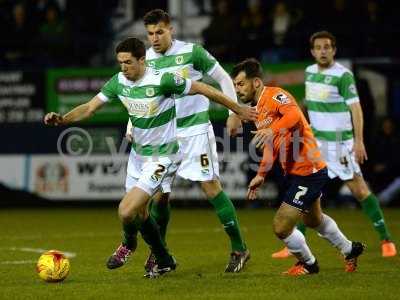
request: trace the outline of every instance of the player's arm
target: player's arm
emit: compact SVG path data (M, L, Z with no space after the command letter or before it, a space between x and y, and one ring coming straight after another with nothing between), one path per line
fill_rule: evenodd
M233 101L228 97L217 89L209 85L196 81L192 81L191 88L190 86L189 94L202 94L208 98L212 101L220 104L231 110L238 115L239 119L250 121L256 121L257 115L256 108L238 104L238 103Z
M238 102L237 97L233 83L232 79L226 71L218 64L216 66L210 75L219 85L221 88L222 92L235 102ZM227 119L226 124L227 130L229 135L233 136L237 135L239 130L242 126L241 120L236 114L229 110L229 115Z
M229 75L220 65L214 57L206 50L202 46L198 45L193 45L193 67L197 70L205 74L207 74L211 77L218 83L221 88L222 92L235 102L238 102L237 97L232 80ZM226 124L229 135L236 135L239 129L242 125L240 118L229 109L229 116Z
M349 106L352 118L353 125L354 129L354 150L356 158L357 161L362 164L366 160L368 159L364 143L363 136L363 129L364 123L363 118L363 114L361 106L359 102L355 102L357 103L354 103Z
M255 131L251 132L256 135L252 138L252 142L256 145L257 148L262 148L268 140L272 139L273 137L291 129L300 121L301 117L301 111L295 103L295 99L291 95L283 91L276 94L271 101L275 101L275 105L276 110L280 113L281 117L279 120L275 121L267 128L262 129Z
M364 143L363 136L363 114L362 109L360 104L357 90L353 74L347 72L342 75L340 80L339 91L340 95L344 98L346 104L349 108L351 113L355 139L353 149L357 162L362 164L364 161L368 159Z
M89 101L76 107L67 113L63 116L55 112L51 112L45 115L44 122L47 125L51 125L56 126L61 125L65 125L87 119L92 116L95 112L103 106L105 102L101 100L97 95Z
M128 120L125 136L127 140L131 143L133 142L133 136L132 131L133 127L132 123L130 119L128 119Z
M263 156L258 169L257 175L253 178L249 184L247 194L247 198L250 200L255 200L257 197L257 193L258 189L264 182L264 180L268 172L270 171L277 156L274 149L273 139L270 139L269 142L264 145ZM278 138L280 137L275 137Z

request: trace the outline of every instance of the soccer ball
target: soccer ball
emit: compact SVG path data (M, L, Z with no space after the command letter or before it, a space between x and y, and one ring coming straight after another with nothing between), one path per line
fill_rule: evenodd
M38 274L40 278L47 282L58 282L62 281L66 278L69 273L70 269L70 263L68 259L62 252L55 250L51 250L42 254L39 259L37 263L36 268Z

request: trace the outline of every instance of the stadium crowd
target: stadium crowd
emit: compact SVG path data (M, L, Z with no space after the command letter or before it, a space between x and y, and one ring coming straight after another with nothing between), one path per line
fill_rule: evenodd
M340 49L338 57L379 57L397 56L400 48L398 36L400 28L393 2L374 0L357 1L329 0L325 1L285 0L266 1L258 0L237 1L219 0L191 0L184 3L197 14L204 16L209 20L209 24L199 34L198 40L203 40L205 47L221 61L230 62L252 56L269 63L309 59L308 38L311 33L322 28L333 32L338 38ZM32 66L82 66L104 64L104 54L109 48L114 36L112 22L116 9L122 0L75 1L63 0L34 0L30 1L0 0L0 17L5 23L0 29L2 38L0 42L0 67L12 67L22 63ZM139 20L146 11L156 7L168 9L168 0L132 1L133 19ZM391 47L386 46L389 40Z

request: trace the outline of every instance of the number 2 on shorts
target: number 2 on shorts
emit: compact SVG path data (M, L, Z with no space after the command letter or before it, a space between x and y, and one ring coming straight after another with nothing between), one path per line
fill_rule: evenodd
M303 196L307 193L308 189L307 187L302 186L298 186L299 191L295 194L295 199L298 200L299 200L301 196Z

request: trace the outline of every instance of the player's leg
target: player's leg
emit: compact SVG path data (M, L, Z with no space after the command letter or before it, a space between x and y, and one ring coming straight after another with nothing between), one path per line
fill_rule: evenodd
M273 230L276 236L283 241L290 252L293 255L298 259L298 262L286 272L284 274L295 276L317 273L320 271L316 259L307 245L304 235L296 228L296 223L301 220L303 212L297 208L283 202L279 208L273 220Z
M141 223L139 217L132 219L122 223L122 242L113 254L109 258L106 264L107 268L112 269L118 268L124 265L127 261L131 254L136 250L137 246L137 236ZM126 178L125 187L128 193L137 183L138 179L133 177L128 174Z
M111 269L117 268L125 264L129 256L134 249L130 249L130 242L131 236L136 236L139 230L145 242L149 245L157 260L163 264L171 264L172 258L169 254L162 241L157 225L151 216L147 213L147 203L150 199L150 194L139 187L134 187L123 198L119 205L118 213L121 221L124 233L124 238L122 243L108 261L107 266Z
M271 257L277 259L283 259L288 258L291 256L292 256L290 252L287 247L285 247L280 250L272 254ZM306 228L305 224L301 221L295 226L305 237Z
M345 181L346 185L348 186L351 191L353 195L360 203L363 211L368 217L372 223L374 227L377 232L382 243L382 256L387 257L395 256L397 253L395 245L391 240L391 236L388 229L384 219L383 213L380 207L379 202L375 194L371 192L366 183L363 177L355 174L353 179Z
M148 205L151 195L155 194L159 189L163 189L165 184L166 189L170 189L170 179L175 173L177 167L173 160L167 157L163 157L156 161L149 160L143 161L133 169L134 164L131 162L140 161L140 157L136 157L134 153L131 153L130 160L128 164L128 178L137 173L140 177L131 181L134 186L129 189L127 179L127 188L128 192L120 203L119 208L119 215L123 225L124 235L124 240L129 239L132 234L136 235L137 231L140 231L143 238L149 245L152 252L157 260L158 267L157 274L161 274L163 268L168 271L175 268L176 264L172 257L169 254L161 238L158 226L152 217L148 213ZM119 254L117 250L112 257Z
M396 249L394 244L391 240L390 234L385 223L383 215L376 197L369 189L362 175L361 169L355 158L354 152L352 151L353 145L353 140L345 141L339 144L335 144L328 152L328 159L327 159L329 174L330 178L338 177L346 183L355 198L359 201L363 211L371 221L382 242L382 256L392 256L396 255Z
M212 204L220 222L229 238L231 243L231 253L230 260L224 272L240 272L250 257L250 254L242 237L240 228L235 208L231 200L224 192L219 181L220 180L213 180L200 182L202 189L210 203Z
M171 210L169 199L169 193L163 193L160 191L153 196L150 204L149 209L151 215L157 223L159 227L160 233L164 243L166 244L166 233L170 218Z
M219 179L219 168L215 137L213 131L212 127L210 124L208 133L201 134L180 139L180 150L183 156L181 164L176 174L185 179L201 183L201 188L212 205L231 242L232 252L236 254L230 257L231 262L233 258L238 262L235 267L227 267L226 272L237 272L241 270L248 259L249 255L242 237L235 209L227 194L223 192Z
M168 225L170 218L170 213L171 207L170 209L169 197L170 193L163 193L159 190L152 198L149 204L149 208L150 214L157 224L160 232L161 237L165 247L167 247L166 238L166 234ZM153 270L157 263L155 255L150 251L146 260L144 264L145 274L150 274L151 270Z
M305 216L304 214L303 220L307 227L312 228L317 231L319 235L331 243L331 245L338 249L342 254L345 258L345 272L355 272L357 265L357 259L359 255L361 255L364 249L364 245L359 242L353 242L347 239L347 238L341 231L334 220L329 216L323 213L321 209L320 202L320 198L312 204L309 212Z
M139 182L137 186L127 193L120 203L118 212L122 223L125 224L131 222L131 220L136 219L140 224L139 230L144 241L148 244L158 263L158 266L175 268L175 262L172 257L168 252L161 238L157 223L154 220L149 214L147 210L147 205L152 193L151 188L147 188Z

